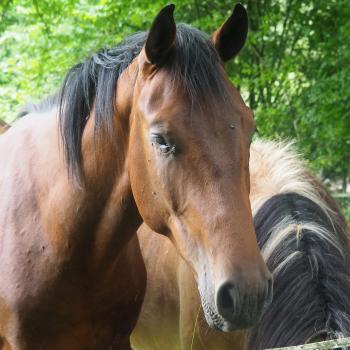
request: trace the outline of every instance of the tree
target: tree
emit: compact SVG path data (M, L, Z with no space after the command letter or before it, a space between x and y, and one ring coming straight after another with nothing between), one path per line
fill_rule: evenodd
M244 0L250 19L250 33L246 47L233 64L228 65L229 75L255 113L259 131L264 136L275 138L293 138L316 170L324 176L333 179L341 178L345 190L349 175L350 117L348 108L350 93L350 49L348 45L350 34L350 2L346 0L311 1L299 0ZM10 122L14 119L21 105L30 100L39 100L49 93L57 90L67 70L78 61L82 60L101 47L114 45L124 37L136 31L148 29L154 16L168 1L156 0L152 2L140 0L3 0L0 5L0 117ZM177 20L193 24L209 34L213 32L232 11L233 3L227 0L178 0L175 15Z

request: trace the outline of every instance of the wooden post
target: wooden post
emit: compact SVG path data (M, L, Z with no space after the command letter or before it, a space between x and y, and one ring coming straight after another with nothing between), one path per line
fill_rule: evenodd
M319 342L306 344L302 345L286 347L270 349L265 349L268 350L327 350L337 348L345 348L350 346L350 337L346 337L348 338L342 338L330 340Z

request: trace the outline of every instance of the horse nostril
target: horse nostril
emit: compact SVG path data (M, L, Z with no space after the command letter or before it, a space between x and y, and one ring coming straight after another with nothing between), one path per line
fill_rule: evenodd
M230 319L232 318L235 310L235 304L234 297L235 289L233 285L229 283L226 283L220 287L217 293L217 304L218 312L224 317Z

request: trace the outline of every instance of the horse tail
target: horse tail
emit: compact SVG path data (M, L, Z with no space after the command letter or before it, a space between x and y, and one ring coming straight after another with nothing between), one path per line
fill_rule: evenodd
M264 203L256 213L254 219L257 237L263 256L270 270L274 276L274 295L273 302L265 312L257 326L252 329L249 336L248 349L254 350L303 344L309 342L350 336L350 266L349 239L347 235L347 228L339 209L337 214L333 209L330 213L318 203L296 193L283 193L272 197ZM340 216L341 220L336 218Z

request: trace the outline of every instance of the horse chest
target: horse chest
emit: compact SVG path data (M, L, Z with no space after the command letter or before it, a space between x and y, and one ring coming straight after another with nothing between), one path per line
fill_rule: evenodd
M18 349L29 349L39 349L43 346L52 349L93 349L106 348L119 337L130 333L135 317L142 302L144 293L145 275L142 261L116 263L107 274L99 276L93 276L83 269L83 265L72 263L58 264L49 253L50 248L33 247L29 250L13 248L9 250L7 257L1 256L0 273L2 280L0 288L0 310L7 310L0 316L0 333L7 333L7 339L13 344L18 343ZM18 247L18 242L13 242L13 247Z

